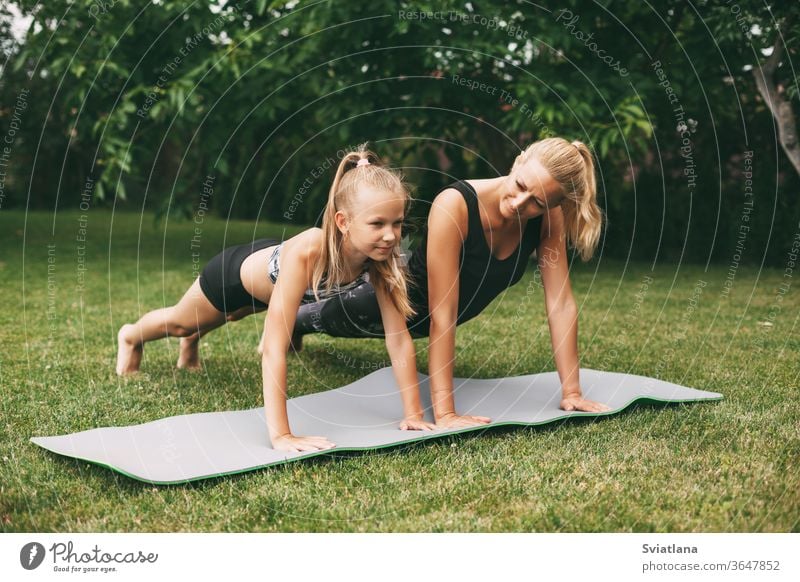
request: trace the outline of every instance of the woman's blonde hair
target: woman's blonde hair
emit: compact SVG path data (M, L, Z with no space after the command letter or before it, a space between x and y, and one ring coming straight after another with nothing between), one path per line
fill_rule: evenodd
M367 186L377 190L396 194L404 200L404 213L407 213L411 198L400 174L383 165L376 154L366 149L366 144L362 144L357 149L346 154L340 162L331 187L322 222L323 244L320 259L315 265L312 277L312 286L315 296L319 300L318 289L323 286L327 292L343 281L345 272L341 252L343 237L335 222L336 211L342 211L352 216L356 194L361 186ZM399 254L399 245L396 245L386 261L370 261L368 272L372 284L378 292L384 292L403 316L407 318L415 313L408 295L408 274Z
M569 141L560 137L551 137L534 142L518 156L511 170L528 161L531 157L535 157L561 187L565 197L561 205L564 216L567 239L572 247L576 249L584 262L590 260L598 244L603 222L603 213L596 200L596 183L593 157L588 147L581 141Z

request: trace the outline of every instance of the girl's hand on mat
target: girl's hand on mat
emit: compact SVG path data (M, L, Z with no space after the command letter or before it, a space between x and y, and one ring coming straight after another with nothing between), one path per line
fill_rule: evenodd
M418 418L405 418L400 422L399 429L402 430L434 430L437 428L435 424L430 423Z
M604 404L585 399L579 395L572 395L563 398L560 405L560 409L567 411L600 412L604 412L610 410L610 408Z
M309 436L296 436L289 434L272 438L272 444L274 449L289 452L300 452L322 450L330 449L337 445L329 441L325 437Z
M437 420L436 425L439 428L462 428L478 426L489 423L491 419L487 417L467 415L459 415L452 413L442 417Z

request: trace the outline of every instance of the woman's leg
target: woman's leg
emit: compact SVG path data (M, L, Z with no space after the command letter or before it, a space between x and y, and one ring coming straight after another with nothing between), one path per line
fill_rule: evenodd
M374 287L368 282L342 294L319 302L301 305L296 321L294 332L296 336L311 333L325 333L334 337L358 338L383 337L384 333L380 311Z
M199 280L198 278L175 306L154 310L144 315L134 324L123 325L118 334L118 354L116 371L120 375L132 374L139 370L143 348L145 342L169 336L187 338L195 334L202 334L222 325L227 321L226 316L211 304L200 287Z

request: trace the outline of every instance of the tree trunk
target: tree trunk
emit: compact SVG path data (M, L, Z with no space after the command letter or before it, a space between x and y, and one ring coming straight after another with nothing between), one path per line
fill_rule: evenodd
M773 46L773 51L762 68L753 68L753 72L758 90L771 112L777 123L780 143L799 176L800 174L800 145L795 117L791 102L786 99L783 89L775 81L774 76L784 50L783 41L780 32ZM781 29L789 31L788 23Z

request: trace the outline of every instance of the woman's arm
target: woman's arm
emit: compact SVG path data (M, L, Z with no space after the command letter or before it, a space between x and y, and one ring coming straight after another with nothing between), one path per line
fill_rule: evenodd
M280 256L280 273L269 300L262 357L262 372L265 414L270 438L273 448L285 451L311 451L331 448L335 445L323 437L299 437L292 435L289 425L286 403L286 355L294 326L296 314L304 292L311 279L311 267L319 251L320 237L311 231L285 243Z
M376 287L376 295L378 302L385 334L385 341L397 383L399 387L405 417L398 427L402 430L428 430L436 428L433 424L428 423L423 420L424 412L420 401L415 349L405 319L382 289Z
M578 310L571 288L566 250L564 220L561 208L555 207L545 214L542 225L542 237L537 250L538 263L544 288L545 302L555 363L562 386L562 395L561 408L565 410L576 410L590 412L599 412L610 410L606 405L583 399L580 386L578 348Z
M460 250L467 235L468 219L466 203L460 193L454 189L446 189L434 199L428 218L427 262L430 323L429 352L429 365L431 392L435 418L437 425L449 428L472 426L488 423L490 418L474 416L460 416L456 414L453 393L453 369L459 293L459 266Z

